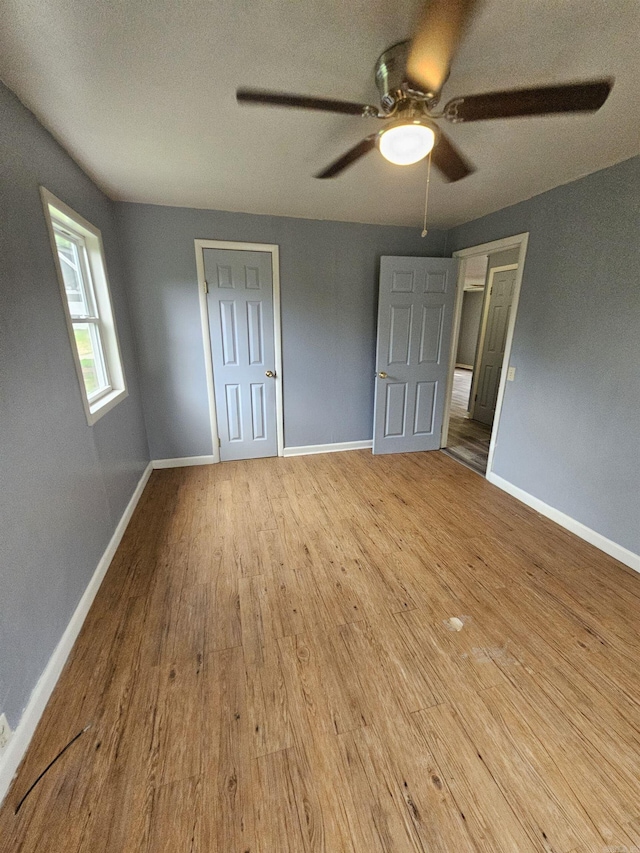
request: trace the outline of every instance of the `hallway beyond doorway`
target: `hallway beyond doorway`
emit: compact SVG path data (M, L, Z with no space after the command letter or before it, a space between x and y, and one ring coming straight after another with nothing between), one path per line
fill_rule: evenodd
M455 368L450 414L448 441L444 452L476 471L484 476L486 472L491 432L491 427L466 417L472 380L472 371L467 369Z

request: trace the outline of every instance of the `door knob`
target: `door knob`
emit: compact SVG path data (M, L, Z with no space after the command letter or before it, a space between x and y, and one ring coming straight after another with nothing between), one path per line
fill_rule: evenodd
M268 370L265 372L265 376L269 378L275 378L276 375L274 371Z
M377 375L379 378L384 379L388 378L388 374L385 372L378 372Z

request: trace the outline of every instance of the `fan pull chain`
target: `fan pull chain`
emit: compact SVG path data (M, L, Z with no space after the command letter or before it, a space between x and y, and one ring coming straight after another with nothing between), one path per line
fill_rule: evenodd
M423 229L421 235L423 238L428 235L427 222L428 203L429 191L430 180L431 164L431 152L429 152L428 156L427 179L426 184L425 201L424 212Z

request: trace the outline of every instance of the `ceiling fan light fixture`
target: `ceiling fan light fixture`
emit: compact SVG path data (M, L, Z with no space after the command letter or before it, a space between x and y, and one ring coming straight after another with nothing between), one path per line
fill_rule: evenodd
M435 143L435 131L428 125L419 121L413 122L406 121L390 126L381 132L378 141L378 146L381 153L389 162L398 165L408 165L416 163L428 155Z

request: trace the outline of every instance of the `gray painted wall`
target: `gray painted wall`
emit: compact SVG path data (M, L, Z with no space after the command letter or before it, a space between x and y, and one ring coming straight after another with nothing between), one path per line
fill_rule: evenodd
M516 381L507 383L494 463L494 473L637 554L640 549L640 160L639 156L450 231L447 248L453 251L529 230L530 234L511 360L516 369Z
M12 726L16 725L33 689L69 621L111 537L149 458L139 396L137 371L111 204L55 141L5 87L0 85L0 426L1 445L0 466L0 711L5 711ZM116 319L130 396L90 428L86 422L39 192L41 183L102 231Z
M484 296L484 291L466 291L463 295L463 301L456 359L457 363L467 365L474 365L476 347L482 313L482 308Z
M140 363L142 394L151 455L154 459L208 455L212 452L197 285L194 238L279 244L282 308L285 447L371 439L372 428L379 256L384 255L443 256L446 232L431 231L423 240L418 227L412 229L122 203L117 206L122 235L125 245L131 304Z

